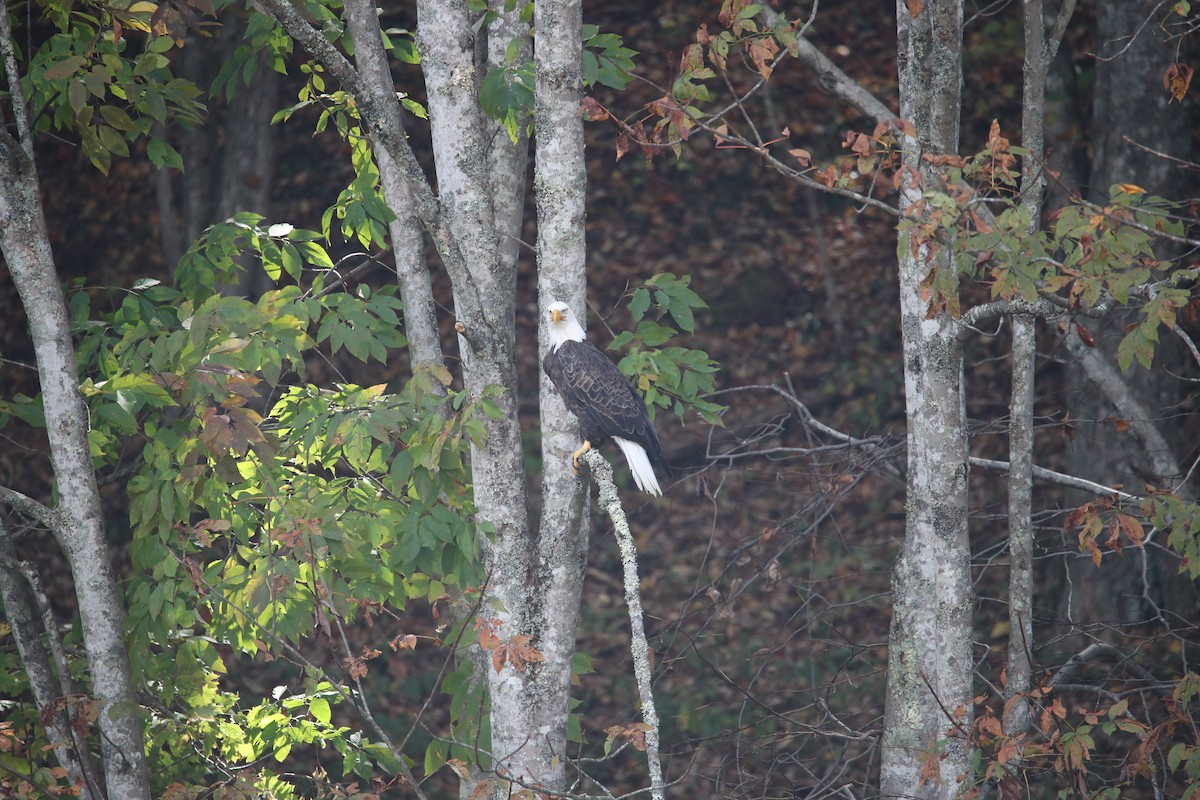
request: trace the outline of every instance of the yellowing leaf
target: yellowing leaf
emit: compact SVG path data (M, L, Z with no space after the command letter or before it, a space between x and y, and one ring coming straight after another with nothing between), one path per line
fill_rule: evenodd
M1117 184L1115 187L1120 194L1131 195L1143 194L1146 190L1139 186L1131 184L1121 183L1123 184Z
M1193 71L1191 67L1182 63L1174 63L1167 67L1163 77L1164 88L1171 94L1173 100L1182 102L1183 98L1186 94L1193 76Z
M132 4L129 9L130 13L138 14L145 13L152 14L157 11L158 6L156 3L145 0L141 0Z

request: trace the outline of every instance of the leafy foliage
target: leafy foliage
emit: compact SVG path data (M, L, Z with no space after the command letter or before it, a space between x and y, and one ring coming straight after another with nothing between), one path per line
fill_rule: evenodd
M344 773L368 777L378 768L394 773L396 754L331 721L331 705L361 702L361 680L369 674L370 653L350 657L339 677L303 659L302 688L246 706L218 683L234 661L297 655L310 637L327 638L354 619L401 612L414 600L435 604L482 581L466 458L467 447L483 441L482 415L496 414L493 391L471 399L451 389L448 372L419 372L395 393L383 385L324 387L289 379L303 376L305 355L323 346L328 354L343 350L364 362L405 344L394 291L325 284L334 266L317 233L279 224L263 228L257 215L244 214L207 231L180 262L177 288L142 280L111 311L94 316L90 293L77 289L70 298L91 419L91 444L98 471L130 473L128 488L134 575L127 589L135 670L158 695L148 750L165 763L180 797L211 780L208 764L235 770L255 765L255 784L288 795L286 781L261 765L286 762L291 749L321 741L341 753ZM214 286L232 279L246 253L282 285L255 302L216 293ZM19 401L8 408L26 419L35 419ZM6 692L16 678L5 672Z
M107 175L114 157L129 157L131 144L145 140L149 158L156 166L183 169L181 157L154 128L170 119L190 126L198 123L206 109L199 100L200 88L173 74L168 53L182 43L186 28L200 29L202 17L216 13L205 0L186 3L137 2L124 6L98 2L67 6L47 6L47 17L58 30L33 52L21 88L31 99L31 111L35 127L39 132L69 131L79 135L83 151L95 167Z
M662 347L680 332L658 321L668 317L684 332L694 333L694 311L708 306L689 286L690 276L679 278L666 272L652 277L633 293L629 308L637 325L634 330L620 333L608 347L613 350L630 349L619 363L620 370L637 381L652 415L657 408L670 409L682 420L687 410L693 410L709 423L719 425L723 406L705 399L705 395L715 389L715 374L719 368L704 351L676 346ZM655 320L645 318L652 307L655 312Z
M503 63L490 69L485 76L480 87L480 103L485 113L502 125L513 142L518 140L523 126L527 134L532 132L536 70L527 38L519 37L508 42ZM636 52L624 46L622 36L610 33L601 33L597 25L583 24L581 32L583 48L581 65L582 77L585 86L603 85L619 90L624 89L631 77ZM482 0L471 0L471 9L482 12L481 25L490 25L498 15ZM533 3L520 5L520 22L528 24L533 14ZM517 0L506 0L504 9L507 14L517 10Z

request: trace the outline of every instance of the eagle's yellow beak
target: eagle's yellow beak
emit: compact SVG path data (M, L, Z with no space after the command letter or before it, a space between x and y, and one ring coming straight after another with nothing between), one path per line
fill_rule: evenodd
M565 314L560 310L556 309L551 311L551 322L556 324L562 322L565 318Z

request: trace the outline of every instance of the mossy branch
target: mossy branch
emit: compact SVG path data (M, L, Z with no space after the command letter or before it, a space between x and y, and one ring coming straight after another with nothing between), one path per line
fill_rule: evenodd
M613 523L621 556L626 600L631 626L631 652L644 721L647 727L645 738L651 785L651 797L660 800L664 797L664 782L659 754L659 721L653 697L651 672L649 662L649 647L644 630L642 606L640 596L636 552L629 525L614 482L612 467L594 447L582 455L599 490L599 503Z

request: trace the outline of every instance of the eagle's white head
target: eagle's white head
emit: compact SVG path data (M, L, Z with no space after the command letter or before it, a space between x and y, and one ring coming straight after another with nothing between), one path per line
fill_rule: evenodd
M548 331L550 350L555 352L565 341L585 341L585 332L568 305L562 302L552 302L546 308L546 314L548 322Z

